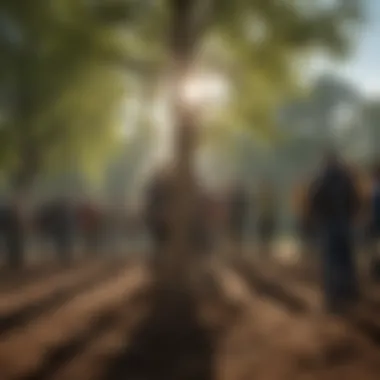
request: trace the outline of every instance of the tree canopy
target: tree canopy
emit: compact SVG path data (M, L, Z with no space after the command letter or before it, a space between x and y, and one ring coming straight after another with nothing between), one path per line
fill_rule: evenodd
M65 0L48 1L0 0L0 114L0 167L12 175L16 183L27 183L39 171L59 167L71 160L73 164L88 163L96 166L102 152L113 146L123 100L128 94L128 76L137 75L142 84L151 83L153 87L160 78L168 72L169 43L169 17L174 1L95 0L91 1ZM193 65L220 72L228 78L232 88L231 103L214 122L215 126L254 128L270 132L275 122L275 113L271 112L282 101L284 92L292 88L299 73L299 63L313 52L325 50L341 57L347 52L360 15L360 2L353 0L326 1L274 0L200 0L193 1L192 12L189 18L197 51L190 59Z
M56 169L71 162L72 165L91 164L94 168L102 155L115 141L115 130L123 122L120 117L125 97L128 93L128 75L141 72L145 68L139 65L136 44L130 33L131 16L126 6L121 18L118 12L119 23L115 24L115 18L111 17L112 10L110 6L100 11L94 2L60 0L52 2L43 0L30 2L5 0L0 2L0 49L2 58L0 64L1 117L0 130L1 151L0 156L0 167L12 175L15 182L21 186L31 180L39 171L54 167ZM147 54L143 62L150 62ZM137 26L143 31L143 25ZM149 53L154 51L151 45Z

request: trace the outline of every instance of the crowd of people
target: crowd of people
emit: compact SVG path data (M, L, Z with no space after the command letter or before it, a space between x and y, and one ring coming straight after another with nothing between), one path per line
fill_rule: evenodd
M294 185L294 215L303 258L316 257L320 265L326 306L330 310L343 309L359 299L358 260L359 245L365 248L369 265L368 278L380 279L380 260L378 256L378 241L380 237L380 167L366 173L354 169L335 153L328 153L318 173ZM162 256L171 237L173 221L171 212L175 190L171 171L166 169L158 172L152 178L147 188L144 210L134 220L126 213L115 218L115 214L93 202L86 201L74 202L68 198L62 197L38 205L29 219L29 227L25 228L24 218L19 211L19 202L9 202L0 207L0 231L7 254L7 262L11 267L18 268L23 264L25 246L25 231L30 229L42 239L51 242L60 262L65 265L72 261L74 239L79 236L85 244L86 253L97 255L106 245L106 230L118 230L128 238L132 231L148 232L154 244L153 258ZM246 235L258 242L256 251L265 259L271 256L272 243L277 230L278 208L277 192L271 181L263 179L257 193L253 195L242 182L236 182L216 194L197 187L189 229L189 241L193 251L203 254L220 251L220 246L230 242L237 255L242 252ZM247 229L247 221L255 220L255 235Z
M207 191L199 186L196 189L195 201L193 205L189 232L190 240L195 252L209 252L214 251L222 245L232 243L235 251L242 251L244 242L247 235L247 225L253 210L257 220L254 237L258 238L260 245L260 251L269 254L271 243L276 232L276 196L270 181L264 181L255 197L244 183L237 181L224 188L220 188L217 192ZM172 227L171 212L174 197L173 192L171 171L165 170L160 170L153 177L147 189L146 196L145 221L157 252L161 252L171 238Z
M133 228L128 228L131 223L129 216L123 209L113 210L102 206L98 203L87 200L78 201L68 197L60 196L35 204L29 212L25 212L25 208L16 201L4 202L0 207L0 236L3 250L6 256L6 261L11 268L18 269L24 265L28 242L32 240L37 240L44 245L50 246L61 264L66 266L74 260L74 253L79 241L85 256L96 256L106 249L111 250L111 239L117 234L124 235Z

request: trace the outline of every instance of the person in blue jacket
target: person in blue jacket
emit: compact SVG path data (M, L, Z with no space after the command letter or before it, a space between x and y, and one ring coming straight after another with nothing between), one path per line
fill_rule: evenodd
M359 208L359 197L355 182L350 172L342 160L335 153L329 152L326 157L325 163L320 174L311 185L310 196L311 211L321 233L322 251L322 273L325 304L328 311L335 312L341 312L358 299L358 285L356 275L356 264L354 254L354 246L353 237L355 218Z
M370 260L370 271L371 276L374 280L379 281L380 279L380 259L378 249L379 240L380 236L380 166L377 166L374 171L373 174L371 186L371 190L369 200L369 225L371 245L372 250Z

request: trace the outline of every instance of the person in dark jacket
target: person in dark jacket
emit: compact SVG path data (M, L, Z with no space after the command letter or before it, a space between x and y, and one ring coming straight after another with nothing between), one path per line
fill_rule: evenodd
M346 166L334 153L328 153L326 163L320 174L311 186L310 196L311 211L321 233L323 245L322 259L323 277L323 285L325 304L328 311L335 312L342 311L358 298L358 287L356 275L356 265L354 255L352 236L354 231L354 222L359 206L359 197L355 182Z
M369 224L370 244L371 248L370 267L370 272L371 276L374 280L379 281L380 279L380 253L378 248L380 236L380 166L375 168L373 175L372 184L369 199Z
M16 201L12 202L4 202L0 207L0 233L4 240L7 258L6 261L10 269L20 269L24 262L25 236L24 234L23 221L19 212Z

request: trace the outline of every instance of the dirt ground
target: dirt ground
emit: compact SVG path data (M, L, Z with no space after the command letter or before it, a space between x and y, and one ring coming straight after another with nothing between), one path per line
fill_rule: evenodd
M216 259L205 263L189 291L179 287L163 293L155 291L150 273L145 262L98 261L78 264L68 269L46 268L33 272L28 281L17 282L11 275L0 282L0 379L109 380L127 379L190 380L229 380L368 379L380 379L380 327L377 322L380 311L373 301L355 312L361 317L333 317L323 313L318 287L311 281L307 282L290 267L285 268L277 265L265 265L244 261L234 263Z

